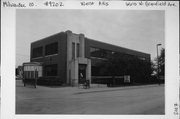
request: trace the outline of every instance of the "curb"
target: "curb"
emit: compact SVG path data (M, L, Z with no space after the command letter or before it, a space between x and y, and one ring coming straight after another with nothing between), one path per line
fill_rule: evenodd
M80 94L93 93L104 92L117 91L122 90L135 89L142 87L143 88L157 87L158 87L160 86L156 84L157 85L148 85L134 86L120 87L113 87L110 89L111 88L99 90L93 90L89 91L88 89L85 91L83 91L75 93L73 94ZM116 88L117 89L112 89L112 88ZM162 86L164 85L159 85L161 86Z

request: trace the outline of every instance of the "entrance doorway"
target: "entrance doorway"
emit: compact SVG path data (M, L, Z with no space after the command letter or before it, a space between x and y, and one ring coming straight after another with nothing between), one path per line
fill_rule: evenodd
M86 64L79 64L79 75L78 82L79 84L83 84L85 82L86 78Z

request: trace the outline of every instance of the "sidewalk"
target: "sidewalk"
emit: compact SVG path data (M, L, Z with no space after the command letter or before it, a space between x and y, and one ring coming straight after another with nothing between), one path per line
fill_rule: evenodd
M83 89L81 86L81 90L77 90L77 93L76 94L92 93L95 92L103 92L114 91L119 90L117 91L122 90L135 89L139 88L143 88L158 87L159 85L158 84L154 84L144 85L135 85L131 86L133 85L129 86L125 86L113 87L108 87L105 85L99 84L99 87L98 84L91 84L91 87L88 89ZM160 86L164 86L164 84L161 84ZM79 88L77 87L72 87L75 88Z
M38 85L37 88L32 87L34 86L26 85L28 86L24 87L21 80L16 80L16 89L17 87L20 91L22 87L24 91L30 91L30 90L35 93L35 92L44 91L56 91L60 92L64 94L83 94L87 93L104 92L116 91L123 90L127 90L132 89L145 88L156 87L160 86L157 84L141 85L126 86L112 87L107 87L107 85L101 84L92 84L91 83L90 88L84 89L82 86L78 87L77 86L73 87L69 86L63 87L59 86L57 87L41 86ZM159 85L162 86L164 86L164 84Z

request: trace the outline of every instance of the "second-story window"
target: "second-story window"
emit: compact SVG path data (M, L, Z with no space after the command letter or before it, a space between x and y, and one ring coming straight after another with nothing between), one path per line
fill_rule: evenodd
M58 42L54 42L56 43L52 43L45 46L45 55L51 55L59 53L58 52Z
M38 48L33 48L32 54L32 58L35 58L43 56L43 47L36 47Z

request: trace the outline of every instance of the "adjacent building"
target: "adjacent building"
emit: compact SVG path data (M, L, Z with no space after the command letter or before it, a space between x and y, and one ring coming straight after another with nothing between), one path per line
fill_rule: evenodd
M84 34L77 34L71 32L71 31L67 31L65 32L61 32L43 39L31 43L31 59L30 57L31 62L41 62L43 65L43 76L42 81L47 81L59 83L68 85L81 83L81 81L87 79L91 81L91 77L94 76L102 75L106 75L102 70L101 72L98 64L102 62L106 63L111 55L116 53L128 55L133 57L137 57L141 60L145 61L150 62L150 54L148 54L136 51L121 47L101 42L87 38L86 38Z

